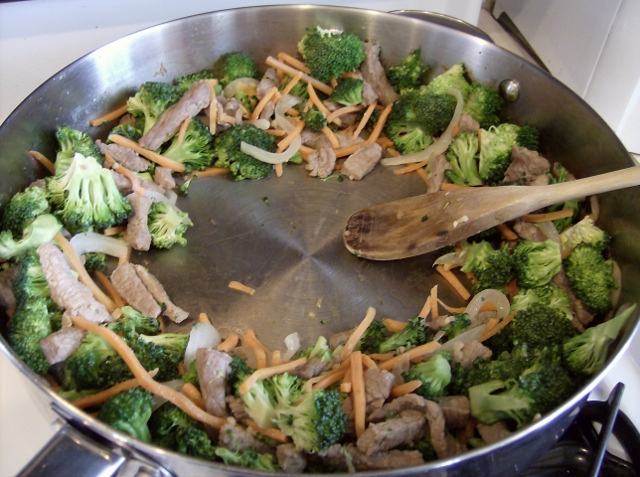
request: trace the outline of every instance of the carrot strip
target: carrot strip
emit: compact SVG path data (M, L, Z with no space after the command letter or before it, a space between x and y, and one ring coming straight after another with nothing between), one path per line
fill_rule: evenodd
M181 145L184 140L184 137L186 133L186 131L188 127L191 122L191 118L186 118L183 122L180 127L178 133L177 141L177 145Z
M258 341L251 338L248 333L242 334L243 343L253 352L256 358L257 364L257 369L263 369L267 367L267 353L255 342Z
M286 73L293 77L298 73L302 73L301 80L309 84L312 84L314 87L328 95L330 95L332 91L332 88L324 83L321 82L305 73L286 64L276 59L269 55L265 61L267 65L272 67L281 69Z
M213 166L211 166L202 171L195 171L187 177L187 180L194 177L200 178L207 177L217 176L227 174L230 170L229 168L225 168Z
M307 74L311 74L310 69L301 61L284 52L280 52L277 56L280 61L287 63L293 67L298 69Z
M389 148L385 149L387 152L387 153L394 157L398 157L402 155L401 153L394 148Z
M342 75L342 79L351 78L357 79L361 79L355 72L351 71L349 72L347 72Z
M391 390L391 397L397 397L411 393L419 388L423 383L419 380L409 381L404 383L400 385L394 386Z
M371 143L376 141L380 135L389 116L392 108L393 104L389 104L382 112L379 119L370 136L365 142Z
M379 144L380 144L383 149L387 149L390 147L394 146L394 144L392 140L391 140L387 137L382 137L374 141Z
M468 300L470 297L470 293L452 272L445 270L442 265L437 265L436 269L452 286L455 290L464 300Z
M466 309L466 307L453 307L449 306L445 303L442 300L438 299L438 302L447 312L452 313L463 313Z
M111 227L106 229L103 231L103 235L107 236L111 236L116 235L125 231L126 231L126 226L114 226L116 227Z
M316 382L318 383L313 384L312 388L313 390L320 389L325 389L335 383L341 380L345 377L347 371L340 371L335 373L324 376L323 375L319 377L323 378Z
M133 351L117 334L107 328L79 317L72 317L73 324L79 328L99 335L107 341L123 359L134 375L140 382L140 386L154 394L167 400L181 409L196 420L220 429L227 420L210 414L197 407L187 396L165 385L155 381L153 379L140 363Z
M94 394L73 400L71 404L80 409L96 406L105 402L110 398L124 391L136 388L140 386L140 381L136 378L134 378L129 380L119 383L109 388ZM158 367L148 373L152 377L156 375L158 371Z
M345 114L361 111L364 108L360 105L353 105L349 106L345 106L341 108L337 109L329 114L326 119L327 119L327 123L331 123L335 119Z
M338 84L338 83L335 77L332 77L330 82L330 86L331 84L332 88L335 88Z
M369 307L365 316L365 317L355 330L350 335L341 352L340 356L341 362L347 359L364 333L375 317L376 311L373 307Z
M430 293L431 301L431 308L432 320L439 316L438 308L438 300L437 295L438 285L436 285L431 289Z
M312 84L308 82L307 89L310 97L310 101L321 111L328 117L330 115L330 111L326 107L319 98ZM336 120L336 124L340 125L342 123L337 121Z
M274 165L274 169L276 174L276 177L281 177L283 173L283 167L282 163L278 163Z
M352 154L362 147L368 144L366 141L363 141L352 145L337 149L334 149L337 158L348 156Z
M362 358L363 365L367 368L371 368L378 369L378 366L372 358L365 354L361 354Z
M276 366L284 363L285 362L281 357L281 352L278 350L274 350L271 355L271 366Z
M259 118L260 114L263 110L266 105L277 92L278 88L274 86L274 87L269 90L258 103L255 107L250 119L256 120Z
M291 143L301 132L305 126L305 121L299 121L294 127L290 133L278 143L277 152L281 152L285 150Z
M362 355L360 351L355 351L351 359L352 391L356 435L359 437L364 433L366 422L365 424L366 402L364 376L362 362Z
M62 388L55 379L48 373L44 375L44 377L50 386L55 392L60 392L64 390Z
M517 240L518 237L516 233L512 230L505 224L501 224L497 225L497 227L500 232L505 239L509 241L512 241Z
M407 326L407 322L403 322L387 318L382 321L382 323L389 332L395 333L402 330Z
M217 351L228 352L233 349L237 346L240 338L238 334L232 333L218 346Z
M162 166L177 172L184 172L186 168L184 164L180 163L148 149L143 148L136 142L122 136L116 134L112 134L107 138L111 141L122 146L127 147L133 150L144 157Z
M332 147L335 148L339 148L340 145L338 140L331 129L327 126L325 126L322 130L322 131L327 137L331 143Z
M391 370L397 365L407 359L412 360L434 352L442 346L436 341L431 341L403 353L383 362L379 366L380 369Z
M421 310L418 315L421 319L426 319L429 314L431 310L431 301L432 299L430 295L429 295L426 300Z
M132 190L142 197L145 193L147 189L143 188L138 178L133 171L132 171L118 163L109 153L105 153L105 161L110 168L119 173L128 179L131 183Z
M377 101L375 101L369 105L366 110L363 116L358 125L354 131L353 136L354 139L358 137L366 125L370 118L377 105Z
M257 338L253 329L249 329L243 336L243 339L249 339L253 343L267 354L270 354L270 350ZM246 334L246 338L245 337Z
M304 385L306 390L310 392L315 384L320 382L325 379L340 373L346 372L350 367L350 360L348 359L341 363L338 367L320 375L306 380ZM343 379L342 377L339 379Z
M120 265L124 263L129 261L131 253L131 246L128 244L127 243L126 253L124 257L120 257L118 260L118 265ZM123 237L124 238L126 238L126 231Z
M279 429L275 428L262 428L254 421L250 419L245 419L245 424L253 429L257 432L267 437L276 441L284 443L288 442L288 436L283 432Z
M126 304L115 288L108 277L99 271L95 271L94 275L100 283L105 289L118 308L122 308Z
M230 288L252 295L255 293L255 289L249 287L237 281L231 281L228 286Z
M368 356L377 361L386 361L393 358L394 354L390 352L391 353L387 353L381 354L377 353L369 354Z
M301 365L305 364L307 360L306 356L293 361L281 365L264 368L257 370L253 373L239 386L238 391L242 394L246 393L250 389L253 384L259 380L268 378L275 375L290 371Z
M393 171L395 175L400 175L412 172L417 170L425 166L430 162L427 160L417 163L411 164L407 166Z
M347 394L352 392L352 372L351 368L350 368L346 370L345 375L343 379L343 381L340 386L340 391ZM351 365L351 361L350 359L350 363Z
M572 217L575 212L571 209L563 209L558 211L546 213L538 214L528 214L521 216L522 220L533 223L549 221L567 218Z
M482 342L490 338L496 334L508 324L512 321L516 314L516 312L512 312L497 325L489 329L485 329L485 331L477 341Z
M280 93L280 98L281 98L290 93L290 92L301 79L303 75L303 72L299 71L300 72L296 73L283 89Z
M287 134L286 131L282 130L270 129L268 129L263 132L280 137L278 136L284 136Z
M428 187L429 184L429 178L427 173L424 168L420 168L415 171L423 180Z
M480 307L479 312L496 311L497 311L497 308L494 303L485 303Z
M209 88L210 95L209 112L209 130L211 135L215 135L217 130L218 109L217 104L217 100L215 94L215 87L218 83L218 79L209 79L205 80Z
M442 184L441 189L441 190L446 191L455 190L468 187L469 186L459 185L460 184L446 183L446 182Z
M211 322L207 314L203 312L199 314L198 318L198 322L202 322L211 324Z
M196 386L191 383L185 383L181 389L182 393L186 395L193 403L201 409L205 409L205 402L202 395Z
M71 267L79 276L79 280L84 284L90 288L96 300L103 304L110 313L114 311L117 307L113 300L106 295L93 281L84 267L80 258L67 239L59 232L55 235L54 239L67 257Z
M52 175L55 174L55 168L54 163L45 156L37 151L31 150L27 152L31 157L41 163Z
M101 125L107 122L111 121L120 117L126 113L129 105L125 104L118 108L112 111L90 121L89 124L93 127Z

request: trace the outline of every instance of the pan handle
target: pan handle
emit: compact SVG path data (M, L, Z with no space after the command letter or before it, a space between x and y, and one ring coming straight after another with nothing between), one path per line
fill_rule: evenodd
M415 10L395 10L389 12L395 14L429 22L434 23L455 29L462 32L467 33L489 42L494 43L489 35L477 27L460 19L443 14L431 12Z

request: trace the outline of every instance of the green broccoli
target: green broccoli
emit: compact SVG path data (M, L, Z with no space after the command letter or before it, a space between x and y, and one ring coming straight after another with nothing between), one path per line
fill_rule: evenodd
M446 325L442 327L442 331L447 332L448 339L452 339L467 330L472 324L470 319L467 313L454 313L453 315L454 319Z
M215 137L213 157L215 161L214 165L218 167L229 167L235 176L235 180L267 178L273 170L273 166L258 160L242 152L240 146L242 141L270 152L275 152L277 147L275 136L271 135L252 125L235 125L221 132Z
M23 230L22 238L16 241L13 237L12 232L8 230L3 230L0 234L0 259L7 260L18 256L30 249L35 248L42 244L51 242L55 236L63 227L54 216L50 214L44 214L39 216Z
M193 225L186 212L179 212L163 201L158 201L153 203L150 209L148 217L148 226L151 236L153 245L158 248L170 248L175 244L186 245L187 241L183 236L187 230L187 227Z
M119 335L132 347L138 339L138 335L143 334L149 336L160 334L160 326L158 320L154 317L148 317L130 306L125 306L121 308L122 316L115 321L106 325L110 330Z
M507 245L495 251L488 241L482 241L472 245L466 249L466 260L460 271L469 272L473 274L472 281L473 286L472 291L474 295L485 289L491 288L500 289L510 281L514 276L514 255L511 254Z
M181 142L178 139L178 135L175 135L168 147L162 154L167 157L186 166L186 175L194 170L202 170L211 165L213 152L212 144L213 138L209 131L209 128L197 118L192 118Z
M109 170L102 167L92 158L76 153L66 172L47 178L46 186L48 198L54 209L54 213L70 231L75 232L85 231L91 228L103 229L111 227L125 221L132 209L127 200L121 195Z
M84 266L88 273L92 273L97 271L101 272L105 272L107 269L106 254L99 252L92 252L84 255Z
M525 288L533 288L548 284L555 275L562 270L562 260L560 247L559 243L551 239L542 242L524 241L519 242L513 253L514 259L514 267L516 274L518 286Z
M440 398L444 395L447 387L451 380L451 367L448 360L441 354L437 354L426 361L411 366L408 371L401 373L406 381L418 380L422 382L421 386L414 392L431 401L439 402Z
M339 104L345 106L350 106L360 104L362 101L362 93L364 85L364 81L356 78L349 77L339 82L332 92L330 98L333 103Z
M510 311L515 312L526 309L534 303L541 303L547 306L558 310L565 314L566 318L570 321L574 318L571 309L571 303L568 294L560 288L552 285L544 285L536 288L521 288L513 298L512 301Z
M23 192L19 192L14 195L6 206L3 213L1 230L6 230L11 232L14 239L18 240L22 238L24 229L36 219L40 215L49 213L51 208L47 200L45 192L43 188L35 187L29 187Z
M39 255L35 249L30 249L20 258L18 272L14 280L14 292L17 303L22 302L26 302L32 298L37 297L50 298L50 290L44 274L40 260Z
M306 83L302 81L298 81L292 88L289 94L303 99L308 99L309 95L308 88ZM293 78L289 75L285 75L281 83L279 90L280 91L284 90L288 84Z
M458 63L451 67L445 72L436 77L429 82L426 87L426 91L431 93L445 95L449 89L456 89L460 91L465 101L472 89L471 85L466 78L466 69L464 63Z
M421 49L416 49L406 57L399 63L388 68L386 72L387 78L396 91L401 92L410 89L417 88L420 84L420 77L429 70L429 66L422 63L420 59Z
M360 340L360 349L362 352L370 354L378 352L380 345L386 338L387 329L380 320L373 320L363 334Z
M555 204L548 207L548 211L552 212L560 210L572 210L573 214L568 217L554 220L553 222L558 232L561 232L571 225L574 218L578 215L579 207L579 203L578 199L571 199L559 204ZM555 164L554 168L558 172L558 176L548 173L549 181L550 184L564 183L568 181L568 170L559 164Z
M211 440L205 430L193 426L177 430L176 442L177 446L176 450L180 453L207 460L216 460L216 452L218 448L212 444Z
M581 300L588 311L594 314L604 314L611 310L613 306L611 292L618 287L613 277L613 265L611 260L605 260L599 249L583 241L573 248L570 255L564 262L564 266L568 281L577 298Z
M248 366L245 360L239 357L234 355L230 363L230 367L231 371L227 379L227 382L237 395L238 392L238 388L242 382L252 374L254 370Z
M316 107L318 106L313 106L302 111L300 116L303 121L305 121L305 126L310 129L314 131L319 131L323 129L327 124L327 120L325 114Z
M623 311L618 313L615 317L596 326L589 328L583 333L576 336L566 341L563 346L563 350L568 366L575 372L591 375L596 373L603 368L607 358L610 344L615 341L628 318L633 315L636 309L636 304L634 304Z
M295 354L292 359L298 359L301 357L305 357L310 360L315 358L319 359L324 362L329 362L334 360L334 358L329 347L326 339L324 336L320 336L314 345L308 347L304 350L302 350Z
M579 222L564 231L560 235L560 240L562 251L568 250L573 248L580 243L587 243L593 246L602 253L608 247L610 240L609 234L595 225L591 215L587 215Z
M255 447L246 448L237 451L233 451L222 447L217 447L215 450L215 455L222 459L226 465L232 465L264 471L274 472L281 471L280 467L277 464L275 456L272 454L266 453L262 454L257 451Z
M395 333L380 343L378 350L379 353L387 353L398 349L409 350L425 343L432 339L434 334L432 330L425 324L423 319L419 317L415 317L410 320L405 328Z
M199 379L197 369L197 364L194 359L181 377L183 382L192 384L199 389L200 387L199 383Z
M483 184L478 171L478 163L477 158L479 141L477 134L470 132L461 132L454 137L446 154L446 160L451 164L451 169L445 171L446 176L452 183L461 185L476 186Z
M374 110L366 124L365 129L368 130L372 130L375 126L380 118L381 112L379 109L374 109ZM357 113L356 119L359 123L363 119L366 109L363 109Z
M109 136L114 135L119 135L136 142L142 137L143 133L143 127L137 127L138 125L123 124L119 124L110 131ZM108 145L111 141L107 140Z
M61 173L66 164L68 166L76 153L79 153L86 157L92 157L102 165L103 159L99 149L91 137L84 132L68 127L58 127L55 134L59 147L56 157L55 169L57 174Z
M98 419L108 425L115 429L128 434L140 440L147 442L151 442L151 435L147 424L152 414L153 398L149 391L138 388L135 388L121 392L107 400L101 408L98 414Z
M364 47L362 41L355 34L317 28L307 28L306 33L298 44L298 49L311 72L311 76L325 83L330 82L332 78L339 79L344 73L356 70L365 59Z
M474 82L471 86L471 90L464 104L463 111L473 117L479 124L481 128L486 129L492 126L496 126L500 123L497 113L503 105L504 101L497 90L489 86L486 86L480 83Z
M537 150L538 133L536 129L530 126L525 126L521 127L513 124L504 123L497 126L491 126L487 129L480 129L480 141L479 170L480 176L485 183L494 183L502 180L507 169L512 161L511 152L514 144L532 150Z
M48 298L40 296L34 296L27 300L18 301L12 318L9 324L8 335L8 342L16 353L32 371L44 375L49 369L49 365L40 346L40 341L52 333Z
M136 343L132 348L142 365L148 370L152 370L158 368L158 372L154 379L161 381L168 381L179 377L178 364L183 360L186 347L190 334L165 333L150 336L140 334Z
M178 78L173 81L184 94L192 85L192 84L202 80L209 79L216 79L217 77L215 73L209 70L203 70L198 72L186 75ZM220 94L221 88L220 86L216 92L216 94Z
M253 384L248 391L239 395L245 404L247 412L251 417L259 426L264 428L273 427L274 423L279 417L283 409L287 409L299 400L303 394L302 381L296 376L285 373L266 379L260 380ZM250 374L241 374L238 381L238 385L250 375ZM240 371L242 373L246 371Z
M141 86L138 92L127 100L128 112L136 117L144 118L144 123L142 128L143 134L147 133L156 122L162 113L181 98L183 93L182 89L177 86L162 82L145 82Z
M245 54L241 53L233 53L226 57L223 64L223 76L220 80L220 84L224 87L234 80L241 78L258 78L259 72L254 60Z

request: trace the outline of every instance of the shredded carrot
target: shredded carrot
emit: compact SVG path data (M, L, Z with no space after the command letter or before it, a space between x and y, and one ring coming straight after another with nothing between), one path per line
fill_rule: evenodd
M118 265L122 265L124 263L129 261L131 253L131 247L127 242L127 246L125 256L118 259ZM124 238L126 239L126 231L123 237Z
M468 186L460 185L459 184L447 183L446 182L442 184L441 189L441 190L446 191L455 190L465 188L469 187Z
M509 241L512 241L517 240L518 237L516 233L512 230L505 224L501 224L497 225L497 227L500 232L505 239Z
M60 392L64 390L62 388L55 379L48 373L47 372L44 376L50 386L55 392Z
M403 322L387 318L382 321L382 323L389 332L395 333L402 330L407 326L407 322Z
M364 333L375 317L376 311L373 307L369 307L365 316L365 317L355 330L350 335L341 352L340 356L341 362L347 359Z
M347 72L342 75L342 79L351 78L357 79L361 79L355 72L351 71L350 71L348 72Z
M140 386L140 381L136 378L134 378L129 380L119 383L109 388L94 394L73 400L71 404L80 409L96 406L105 402L110 398L124 391L136 388ZM154 377L157 373L159 368L157 368L149 372L149 376Z
M281 177L283 173L283 167L282 163L276 163L274 166L275 174L276 172L276 177Z
M378 138L375 142L379 144L380 144L383 149L387 149L394 146L394 142L387 137L380 137L382 138Z
M394 174L399 175L400 175L412 172L417 170L426 166L429 162L430 161L426 160L418 163L411 164L402 168L394 170Z
M438 300L437 295L438 285L436 285L430 290L431 304L431 308L432 320L438 317L439 314L438 309Z
M240 338L238 334L232 333L218 346L217 351L228 352L235 348L238 344Z
M278 91L278 88L274 86L274 87L270 89L256 105L250 119L256 120L259 119L260 114L263 110L266 105Z
M267 65L272 67L281 69L286 73L293 77L298 73L302 73L301 80L309 84L312 84L314 87L328 95L331 94L333 89L328 85L319 81L316 79L276 59L269 55L265 61Z
M115 320L119 319L122 315L122 309L119 307L112 312L110 314L114 320Z
M107 236L111 236L116 235L125 231L126 231L126 226L122 225L121 226L117 226L108 228L103 230L103 235Z
M130 181L132 190L142 197L145 193L147 189L143 188L138 178L134 172L118 163L109 153L105 153L105 161L108 166L125 177Z
M203 312L199 314L198 318L198 322L202 322L211 324L211 322L207 314Z
M366 125L370 118L377 105L377 101L375 101L369 105L366 110L363 116L358 125L354 131L353 136L354 139L358 137Z
M331 143L332 147L335 148L339 148L340 145L338 140L332 130L327 126L325 126L322 130L322 131L327 137Z
M90 288L97 301L103 304L110 313L114 311L117 307L113 300L106 295L93 281L84 267L80 258L67 239L59 232L55 235L54 239L68 259L71 267L79 276L79 280L84 284Z
M284 52L280 52L277 56L280 61L287 63L293 67L307 74L311 74L310 69L301 61Z
M220 122L224 122L232 125L236 123L236 119L235 116L232 116L228 115L222 111L218 113L218 120L219 118Z
M281 352L278 350L274 350L271 355L271 366L276 366L284 363L284 361L281 357Z
M320 375L306 380L304 385L306 390L310 392L315 384L319 383L323 380L338 374L345 373L350 367L350 360L348 359L341 363L338 367ZM342 374L338 380L343 379L344 374Z
M280 137L280 136L284 136L287 134L286 131L282 130L271 129L263 130L268 134L274 135Z
M377 361L386 361L394 357L394 354L390 352L390 353L379 354L373 353L375 354L369 354L368 356Z
M243 292L247 294L252 295L255 293L255 289L249 287L237 281L231 281L228 286L230 288Z
M55 174L55 168L54 163L45 156L37 151L31 150L27 152L31 157L41 163L51 174Z
M334 150L335 153L337 158L348 156L352 154L362 147L368 144L366 141L363 141L352 145L337 149Z
M428 187L429 184L429 178L427 173L424 168L420 168L415 171L423 180Z
M479 312L496 311L497 311L497 308L495 304L490 302L486 303L485 303L480 307Z
M338 84L338 83L335 77L332 77L330 83L330 84L334 89Z
M309 94L310 100L314 105L328 117L330 113L326 106L322 102L319 98L312 84L308 82L307 89ZM336 124L340 125L342 123L338 120L336 120Z
M209 110L209 130L211 135L215 135L217 130L218 110L217 104L217 100L215 94L215 87L218 83L217 79L209 79L205 80L209 88L210 97Z
M186 383L181 387L181 392L185 395L197 406L201 409L205 409L205 402L202 395L196 386L191 383Z
M486 329L482 336L477 341L482 342L492 337L512 321L516 314L516 312L512 312L498 324L490 329Z
M419 346L394 357L386 361L382 362L379 366L380 369L391 370L396 366L406 360L412 360L434 352L442 346L438 342L434 340Z
M119 310L120 308L126 305L124 301L115 288L108 277L99 271L95 271L94 275L96 278L105 289Z
M359 105L350 105L352 106L347 106L337 109L329 114L326 119L327 123L331 123L337 118L345 114L361 111L363 107Z
M314 384L313 384L312 390L321 389L325 389L333 384L342 380L345 376L347 371L340 371L335 373L326 375L321 375L319 380Z
M241 395L245 393L250 389L253 384L259 380L268 378L275 375L290 371L301 365L305 364L307 360L306 356L293 361L276 366L269 367L257 370L253 373L237 388Z
M257 432L267 437L276 441L284 443L288 442L288 437L280 429L274 428L262 428L254 421L250 419L245 419L245 424L253 429Z
M409 381L404 383L400 385L394 386L391 390L391 397L397 397L405 395L411 393L419 388L423 383L419 380Z
M247 346L254 354L256 358L257 364L257 369L263 369L267 367L267 354L262 347L258 345L257 340L252 339L247 333L242 335L243 344Z
M281 98L290 93L290 92L301 79L303 75L303 72L299 71L300 72L296 73L283 89L280 94L280 98Z
M438 302L447 312L452 313L463 313L466 309L466 307L453 307L449 306L445 303L442 300L438 299Z
M351 368L350 368L346 370L345 375L342 382L340 386L340 391L347 394L351 393L352 389L352 372Z
M181 125L178 132L177 139L177 146L181 145L184 140L184 137L186 133L188 127L191 122L191 118L186 118Z
M378 366L372 358L365 354L361 354L362 358L363 365L367 368L371 368L378 369Z
M186 168L184 164L180 163L148 149L143 148L136 142L122 136L116 134L112 134L107 138L111 141L122 146L130 148L142 156L162 166L177 172L184 172Z
M551 221L561 219L572 217L575 212L571 209L563 209L558 211L546 213L538 214L530 214L524 215L520 218L525 221L534 223L541 222Z
M292 116L297 119L294 120L299 120L298 116L300 116L300 112L298 110L291 108L290 108L285 112L290 116Z
M351 359L352 391L353 406L354 412L355 428L357 437L360 437L364 433L366 424L365 422L366 412L366 401L364 377L362 362L362 355L360 351L355 351Z
M93 127L98 126L118 118L125 114L129 106L125 103L124 105L112 111L90 121L89 124Z
M508 283L504 286L505 291L510 298L512 298L517 294L520 289L521 288L517 286L517 279L515 278Z
M230 170L229 168L225 168L213 166L211 166L202 171L195 171L185 178L188 180L193 177L201 178L205 177L209 177L223 175L227 174Z
M437 265L436 269L449 283L455 290L464 300L468 300L470 297L470 293L453 273L453 272L445 270L442 265Z
M431 296L429 295L426 300L421 310L418 315L421 319L426 319L429 314L431 310Z
M301 132L304 129L305 125L304 121L299 121L294 127L290 133L278 143L277 152L281 152L285 150L291 143Z
M180 362L178 365L178 372L180 376L184 375L186 371L185 372L185 368L184 361L180 361Z
M181 393L161 383L154 381L153 379L140 363L133 351L119 336L109 329L79 317L73 317L72 321L74 325L83 330L95 333L106 340L123 359L134 375L140 382L140 386L154 394L169 401L181 409L196 420L203 423L210 425L219 429L226 423L226 419L215 416L208 413L199 408L189 399Z
M382 132L383 129L390 114L393 104L389 104L382 112L379 119L376 124L371 134L365 142L371 143L376 141Z
M266 354L270 354L270 350L257 338L253 329L249 329L243 336L243 340L249 339L250 340L258 347L263 350Z
M398 157L402 155L401 153L394 148L388 148L387 147L386 152L393 157Z

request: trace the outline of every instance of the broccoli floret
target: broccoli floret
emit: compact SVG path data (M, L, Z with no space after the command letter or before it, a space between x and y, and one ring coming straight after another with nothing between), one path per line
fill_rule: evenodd
M186 166L185 174L187 174L194 170L202 170L211 165L213 152L212 144L213 138L209 131L208 127L196 118L192 118L181 142L179 142L178 135L174 136L169 146L163 153L163 155Z
M207 460L216 460L216 452L218 448L212 444L211 440L207 433L203 430L195 427L189 427L182 429L178 429L176 439L177 446L176 450L180 453Z
M516 274L518 286L525 288L533 288L548 284L551 280L562 268L562 260L560 247L559 243L551 239L542 242L524 241L519 242L513 253L514 259L514 266Z
M193 225L186 212L178 212L165 202L157 201L152 204L148 216L148 226L153 245L158 248L170 248L175 244L186 245L187 241L183 236L187 230L187 227Z
M27 300L22 300L17 302L14 314L9 324L8 339L10 345L16 353L33 372L44 374L49 370L49 365L40 346L40 341L52 333L47 297L35 296Z
M492 424L500 420L513 419L517 424L518 428L522 427L532 420L533 414L531 410L533 399L523 390L518 386L516 381L506 381L506 382L494 380L475 386L469 388L469 395L471 410L471 415L486 424Z
M179 430L188 428L196 425L196 421L179 408L168 401L156 409L152 414L148 422L148 425L153 443L161 447L173 450L177 450L178 446L177 442Z
M573 220L577 215L579 210L579 204L578 199L572 199L562 203L553 205L547 208L549 212L561 210L573 210L573 214L568 217L554 220L553 222L558 232L562 232L565 229L570 226ZM563 183L568 181L568 170L561 165L556 163L553 168L557 171L557 177L550 173L546 174L549 178L549 183L552 184Z
M538 129L531 125L525 124L518 129L517 134L516 143L519 147L523 147L531 151L537 151L539 146L539 133Z
M380 345L386 338L386 328L380 320L373 320L362 335L360 342L360 350L364 353L370 354L378 352Z
M197 388L200 388L198 375L196 361L192 361L190 365L183 375L182 373L181 379L186 383L189 383L193 385Z
M458 63L451 67L445 72L436 77L427 84L426 88L427 92L444 95L450 89L456 89L460 91L465 101L472 89L470 84L466 78L466 70L464 64Z
M114 135L119 135L129 139L136 142L140 139L143 134L143 128L128 124L119 124L110 131L109 136ZM111 143L111 141L107 140L107 143Z
M429 70L429 66L424 64L420 60L421 49L417 49L407 56L399 63L387 69L386 74L389 81L396 91L401 92L405 90L416 88L420 85L420 77Z
M34 297L41 297L46 298L50 297L50 290L47 283L37 251L35 249L31 249L22 256L19 263L19 268L13 283L16 302L25 302Z
M548 307L558 310L565 314L566 318L570 321L574 318L571 308L570 298L566 292L560 288L552 285L544 285L544 286L533 288L521 288L512 300L510 311L515 312L526 309L534 303L541 303Z
M296 448L306 452L313 453L325 450L340 440L346 431L347 423L347 417L342 407L342 402L339 391L319 389L305 395L301 402L282 410L276 423L285 434L291 436Z
M305 126L310 129L315 131L319 131L323 129L327 124L327 120L325 114L316 107L318 106L312 106L303 111L300 116L303 121L305 121Z
M479 170L480 176L485 183L494 183L502 180L505 172L511 163L512 159L511 152L514 144L532 150L537 150L537 130L530 126L525 126L521 127L513 124L504 123L497 126L492 126L487 129L480 129L480 139ZM529 147L535 145L535 148Z
M271 379L263 379L255 382L247 392L240 394L237 392L244 403L248 414L260 427L267 428L272 427L279 414L279 409L277 409ZM238 382L239 385L248 376Z
M101 272L105 272L107 269L106 254L99 252L92 252L84 255L85 260L84 262L84 266L88 273L92 273L97 271Z
M43 188L35 187L29 187L23 192L19 192L15 194L5 208L2 219L2 230L10 231L16 240L21 239L25 228L35 220L39 216L50 212L51 208L47 200L45 192Z
M225 464L239 466L264 471L269 471L274 472L281 471L281 469L277 464L275 456L271 454L267 453L262 454L257 451L255 447L246 448L238 451L234 451L221 447L217 447L215 450L215 455L222 459Z
M339 79L344 73L356 70L365 59L364 47L362 41L355 34L317 28L307 28L306 33L298 44L298 49L311 72L311 76L322 82L328 83L333 78Z
M183 76L178 78L173 81L184 94L190 87L191 87L193 83L203 80L208 79L216 79L217 77L215 73L211 71L207 70L202 70L202 71ZM220 93L220 91L216 91L216 95Z
M235 176L235 180L250 179L257 179L269 176L273 169L272 165L260 161L242 152L240 148L241 142L245 142L269 152L275 152L277 147L275 136L271 135L252 125L235 125L230 128L219 133L214 140L214 151L215 167L229 167Z
M308 360L314 359L318 359L324 362L329 362L334 360L334 358L329 347L326 339L324 336L320 336L314 345L308 347L304 350L299 351L292 359L298 359L305 356Z
M186 346L189 338L189 334L166 333L150 336L141 334L133 348L134 352L146 370L152 370L158 368L158 372L155 378L160 381L168 381L179 377L178 365L183 359Z
M477 152L478 154L478 138L477 134L470 132L460 132L452 141L446 156L447 161L451 164L451 169L445 171L446 177L453 183L461 185L477 186L483 183L478 171Z
M86 157L92 157L101 164L103 160L99 149L91 137L81 131L68 127L59 127L55 133L59 146L59 150L56 156L56 174L58 174L60 166L64 163L69 164L76 152Z
M109 170L102 167L92 158L76 153L68 169L63 173L48 179L46 183L47 194L50 202L54 206L55 214L70 231L75 232L84 231L92 227L99 229L109 228L126 220L131 211L131 207L127 200L121 195Z
M365 129L368 130L372 130L375 126L380 118L381 112L379 109L374 109L366 124ZM358 124L363 118L366 112L366 108L357 113L356 120L357 118Z
M605 260L599 249L587 243L581 242L572 249L571 254L564 262L564 266L568 281L577 298L581 300L589 312L597 315L606 313L613 308L611 293L617 286L613 276L613 265L611 260Z
M149 391L138 388L134 388L119 393L106 401L98 413L98 419L116 429L145 442L151 442L151 435L147 424L151 416L152 412L153 398Z
M220 80L220 84L224 87L234 80L240 78L258 78L259 72L254 60L245 54L241 53L232 53L224 60L223 69L223 76Z
M362 93L364 85L364 81L356 78L349 77L339 82L332 92L330 98L333 103L340 104L344 106L349 106L359 104L362 102Z
M580 243L587 243L591 245L601 252L602 252L608 247L610 240L609 234L595 225L591 215L587 215L582 220L560 234L560 240L562 251L568 250L573 248Z
M304 99L309 99L309 94L306 83L302 81L298 81L292 88L289 93L290 95L298 97ZM288 75L285 75L281 83L279 90L281 91L285 89L288 84L292 79L292 77Z
M492 288L499 289L509 282L514 276L514 266L515 260L513 255L509 253L509 249L506 245L496 251L488 241L482 241L472 245L466 249L467 257L461 271L472 273L473 294L476 294L485 289Z
M10 230L5 230L0 233L0 259L7 260L18 256L33 248L37 247L42 244L51 242L55 236L63 227L54 216L50 214L44 214L39 216L23 230L22 239L15 241Z
M465 331L472 325L471 321L467 313L454 313L453 315L454 319L445 326L442 327L442 331L448 334L448 339L452 339Z
M410 367L409 370L402 374L406 381L418 380L422 382L421 386L414 392L431 401L439 402L440 398L444 395L447 387L451 380L451 368L449 362L442 354L438 354L425 361L417 364Z
M401 347L406 350L411 349L430 341L433 337L433 331L425 324L423 319L419 317L415 317L410 320L405 328L393 334L388 338L381 342L378 351L380 353L387 353L395 350Z
M143 334L148 336L160 334L160 326L158 320L154 317L149 317L139 312L131 306L125 306L121 308L122 316L117 320L107 325L110 330L124 338L131 347L137 341L138 335Z
M497 113L502 106L504 101L497 90L489 86L486 86L480 83L474 82L471 86L471 90L464 104L463 111L472 116L479 124L481 128L485 129L499 124L499 120Z
M597 373L603 368L607 358L610 344L614 342L618 336L627 319L634 314L636 308L636 304L634 304L623 311L618 313L614 318L598 325L587 329L584 333L578 335L566 341L563 346L563 350L568 366L575 372L589 375Z
M249 367L245 360L239 357L234 355L230 363L230 367L231 371L227 379L228 383L237 395L237 389L240 384L253 373L253 369Z
M183 91L179 87L163 82L145 82L141 86L138 92L127 100L128 107L127 111L134 116L144 118L143 133L147 133L156 122L162 113L181 98Z

